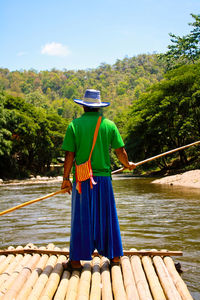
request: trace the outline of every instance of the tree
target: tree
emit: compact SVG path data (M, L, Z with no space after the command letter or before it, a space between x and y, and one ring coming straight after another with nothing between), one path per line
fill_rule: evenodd
M172 44L168 46L168 51L164 54L160 55L160 58L164 60L167 64L167 69L171 69L180 65L194 63L199 60L200 56L200 15L191 14L191 16L196 20L192 23L188 24L193 27L193 30L187 35L181 37L171 33L168 35L170 35Z
M6 111L4 108L4 98L3 94L0 94L0 116L1 114L0 123L0 158L4 156L8 156L10 155L11 147L11 141L8 139L11 137L11 133L6 127L6 120L7 118ZM1 164L0 167L1 169Z
M154 85L150 88L148 92L142 94L137 102L133 105L128 117L127 136L126 140L129 156L133 159L137 161L183 145L199 139L200 133L200 64L193 64L180 67L167 73L165 77L161 82ZM180 154L180 160L184 165L187 161L187 157L183 151L178 153Z
M27 176L30 172L36 174L43 172L45 168L50 166L51 162L61 155L61 146L64 136L66 128L66 122L55 113L48 114L44 109L36 107L34 105L27 103L24 99L7 95L3 96L3 105L0 106L0 111L3 117L0 123L0 140L1 150L0 155L1 177L12 177Z

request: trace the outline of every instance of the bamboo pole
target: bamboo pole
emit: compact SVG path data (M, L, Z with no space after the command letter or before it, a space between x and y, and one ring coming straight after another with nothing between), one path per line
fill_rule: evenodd
M141 261L139 256L135 255L134 254L131 258L131 262L132 270L134 277L136 285L140 300L153 300L151 294L150 289L149 291L149 286L146 279L143 269Z
M178 273L175 267L173 260L169 257L165 257L164 260L164 262L171 277L178 291L182 298L182 300L191 300L193 299L189 292L189 291L186 285Z
M163 290L160 284L159 280L157 276L154 268L152 262L151 258L148 256L144 256L140 259L142 259L142 262L145 272L153 297L154 300L166 300Z
M61 276L63 272L63 268L62 264L65 260L66 262L66 256L62 255L60 256L59 256L56 264L54 268L51 273L47 283L40 297L41 300L47 300L52 299L59 284Z
M91 285L90 300L100 300L101 298L101 283L100 266L100 258L97 256L93 258L92 263L92 281Z
M77 295L78 291L78 287L80 278L80 271L73 271L71 277L69 281L69 285L67 291L66 297L65 300L76 300Z
M69 283L69 280L71 275L69 271L65 270L63 273L61 280L55 295L54 298L54 300L64 300L66 295Z
M200 141L195 141L197 142L194 142L190 144L174 149L160 154L144 160L137 163L135 163L136 167L151 161L157 159L166 155L174 153L174 152L182 150L192 146L196 145L200 143ZM124 167L122 168L121 168L117 170L116 170L111 173L112 175L120 173L124 170L128 168Z
M57 256L53 255L51 256L50 256L47 262L47 264L42 273L38 279L32 291L27 300L34 300L39 299L42 292L45 286L52 271L57 261Z
M137 290L134 278L132 271L130 262L129 257L125 256L121 257L121 263L123 272L124 284L128 300L139 300L139 296Z
M23 288L17 297L16 300L26 300L30 294L35 284L43 270L46 265L48 258L49 258L47 254L43 254L40 258L40 259L35 268L32 272L31 276L29 278L25 284ZM44 248L46 247L42 247L40 248Z
M19 254L31 254L36 253L40 254L57 255L62 255L69 256L69 251L58 250L38 249L13 249L11 250L0 250L0 255ZM180 251L151 251L153 250L147 251L149 250L138 251L128 250L130 251L124 250L124 255L127 256L137 255L141 256L145 255L154 256L154 255L161 256L182 256L184 252ZM99 256L98 252L95 251L92 255L95 256Z
M91 263L89 262L85 262L83 265L83 269L81 275L79 285L78 292L76 300L88 300L89 298L90 287L91 277Z
M127 300L126 292L125 291L123 281L121 270L121 269L120 265L114 265L111 267L112 285L112 286L114 297L115 300Z
M31 200L27 202L23 203L11 208L4 211L0 212L0 216L1 216L8 213L26 206L40 201L64 192L68 190L66 189L62 189L50 194L44 196L36 199ZM189 147L197 144L200 143L200 141L198 141L193 143L192 143L163 153L136 163L134 164L137 166L141 165L145 163L156 159L164 156L175 152L181 150L185 149ZM128 168L124 167L122 168L121 168L112 172L112 175L120 173L124 170Z
M0 212L0 216L4 215L5 214L9 213L13 211L21 208L26 206L40 201L49 198L58 194L64 193L66 190L67 189L63 189L59 190L55 192L44 196L36 199L31 200L27 202L23 203L11 208L4 211Z
M154 256L153 259L154 264L160 281L165 294L168 300L181 300L181 297L176 288L163 261L161 257L157 256Z
M102 291L102 300L113 300L113 297L111 284L111 280L109 266L109 261L106 257L102 257L101 260L101 273Z

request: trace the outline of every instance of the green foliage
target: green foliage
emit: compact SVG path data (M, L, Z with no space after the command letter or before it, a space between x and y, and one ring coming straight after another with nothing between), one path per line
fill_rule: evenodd
M24 99L29 103L35 106L42 107L49 111L52 109L57 111L59 115L70 120L81 114L81 109L71 101L75 98L82 98L87 88L95 88L100 90L102 95L102 100L111 101L111 106L106 110L106 114L109 118L113 119L118 111L126 108L134 101L138 98L141 93L145 91L148 86L162 79L162 75L165 69L163 64L158 59L158 55L139 55L135 57L118 60L114 65L102 64L97 69L72 71L63 71L55 70L38 72L33 70L25 71L21 72L17 71L11 72L7 69L0 69L0 88L11 95L20 97Z
M7 156L11 155L10 154L11 148L11 143L9 139L11 137L11 133L6 127L6 123L7 115L5 110L4 109L4 99L2 94L0 94L0 116L1 114L0 123L0 157Z
M1 167L0 176L3 177L27 176L30 172L35 174L44 172L45 167L49 167L52 161L61 155L61 146L67 125L67 122L55 113L48 113L42 108L35 107L34 105L28 103L21 98L8 95L1 95L1 102L0 111L3 117L0 123L0 144L1 148L0 157L0 165Z
M189 64L194 63L199 60L200 56L200 15L197 15L191 14L192 16L195 20L193 23L189 23L189 25L193 27L193 30L187 35L181 37L171 33L168 35L170 35L172 44L168 46L168 51L160 56L161 59L166 62L168 70L178 66L185 64Z
M127 136L126 141L129 155L133 160L138 161L186 144L199 139L200 135L200 87L200 67L199 63L194 65L187 65L171 71L167 73L165 77L161 82L154 85L147 92L142 94L138 101L133 105L129 113L127 128ZM182 163L186 163L187 159L186 155L183 151L179 153ZM163 166L166 166L166 160L159 161Z

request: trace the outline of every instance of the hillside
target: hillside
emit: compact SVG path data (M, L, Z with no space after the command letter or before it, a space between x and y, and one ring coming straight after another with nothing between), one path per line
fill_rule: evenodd
M38 71L32 70L11 72L6 69L0 69L0 111L1 115L0 126L0 178L7 178L26 177L32 174L52 174L50 170L50 164L59 162L58 158L64 156L61 147L66 129L70 121L82 114L82 107L73 102L73 98L82 98L87 88L99 89L103 100L112 102L110 106L104 110L104 115L116 123L125 142L129 159L136 162L180 146L199 140L200 124L200 67L199 63L183 65L166 72L165 63L158 59L158 55L142 55L117 61L114 65L102 64L97 69L72 71L64 70ZM160 159L138 168L138 173L146 169L155 170L173 168L182 168L199 167L200 162L198 152L199 146L184 151L180 151L172 156ZM119 164L113 152L111 152L111 162L112 168L118 168Z
M111 106L105 111L112 120L116 114L126 108L131 104L152 84L161 80L163 76L164 66L158 59L157 55L140 55L132 58L125 58L122 60L117 60L114 65L110 65L102 63L98 68L94 69L73 71L69 70L58 71L54 69L50 71L23 70L10 72L8 69L0 69L0 89L10 95L20 97L26 100L26 102L42 107L47 108L51 107L61 116L65 118L72 119L80 114L80 110L73 104L72 99L82 97L87 88L92 88L101 90L102 99L106 101L111 101Z

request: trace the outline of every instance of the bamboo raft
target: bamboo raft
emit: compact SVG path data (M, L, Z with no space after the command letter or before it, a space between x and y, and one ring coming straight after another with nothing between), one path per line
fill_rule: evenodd
M121 259L120 265L115 265L111 266L110 262L107 258L99 256L97 252L94 252L92 261L82 261L83 271L75 271L63 270L62 263L68 259L69 252L66 248L62 250L50 244L46 247L37 248L35 245L30 244L25 247L19 246L16 248L10 247L5 250L0 250L0 300L34 300L38 299L45 300L73 300L77 299L87 300L108 300L112 299L121 300L188 300L193 299L190 294L186 285L177 271L171 256L179 255L183 252L175 251L138 251L134 249L130 251L124 251L124 255Z

